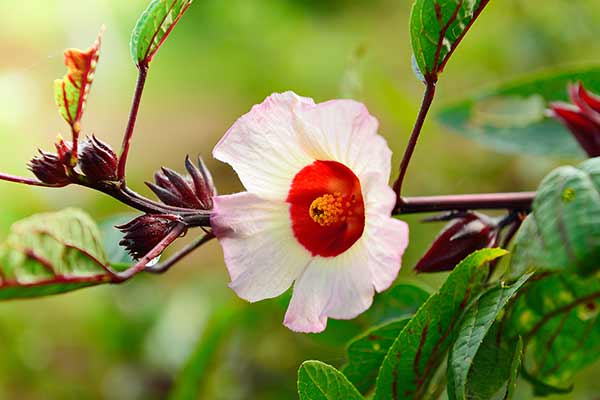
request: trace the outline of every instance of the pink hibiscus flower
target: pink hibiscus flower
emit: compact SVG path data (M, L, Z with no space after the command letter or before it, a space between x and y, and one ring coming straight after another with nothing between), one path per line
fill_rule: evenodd
M406 223L391 217L396 195L388 185L390 173L391 153L384 139L377 133L378 121L367 112L366 106L351 100L334 100L317 104L311 99L288 92L269 96L263 103L256 105L233 125L213 150L214 157L231 165L237 173L247 192L215 197L211 224L224 252L225 260L231 279L230 287L243 299L252 302L279 296L294 284L293 295L284 320L286 327L298 332L319 332L325 329L328 317L339 319L352 319L369 308L375 291L380 292L388 288L397 276L401 263L401 257L408 243L408 228Z

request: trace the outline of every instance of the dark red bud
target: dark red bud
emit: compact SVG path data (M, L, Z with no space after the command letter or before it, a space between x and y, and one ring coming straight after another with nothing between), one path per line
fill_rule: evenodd
M160 242L171 230L177 223L175 219L164 216L159 216L147 214L136 218L128 223L121 225L115 227L120 230L125 234L123 238L119 243L121 246L125 247L132 257L136 259L142 258Z
M580 145L590 157L595 157L600 156L600 98L586 91L579 82L578 84L569 86L568 91L572 104L561 102L555 102L550 104L550 115L559 121L569 129Z
M190 176L184 176L168 168L163 168L154 175L155 183L146 182L146 184L162 202L168 205L185 208L207 210L212 209L213 205L212 197L216 195L216 191L210 173L200 158L197 166L190 161L189 156L185 159L185 166Z
M28 167L37 178L42 182L54 185L67 185L71 182L66 171L65 165L58 155L38 150L40 155L32 158L28 164Z
M109 145L92 136L92 139L87 139L82 143L79 158L79 166L84 174L93 181L108 181L116 179L117 157L115 153Z
M498 227L493 219L485 215L473 212L467 212L456 216L445 226L425 254L418 262L414 269L418 272L438 272L451 270L466 257L473 252L480 249L493 246L496 241L498 233Z

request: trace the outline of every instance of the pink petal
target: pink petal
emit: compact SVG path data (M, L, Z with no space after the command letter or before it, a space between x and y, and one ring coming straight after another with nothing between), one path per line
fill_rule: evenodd
M359 241L348 251L336 257L315 257L295 284L292 299L285 316L284 323L290 329L299 332L320 332L325 329L328 317L339 319L352 319L370 307L374 293L374 290L369 270L366 266L368 259L366 248Z
M294 176L300 169L314 161L298 146L297 135L293 126L293 119L292 108L298 104L313 105L312 99L300 97L290 91L282 94L274 94L266 98L264 102L253 107L250 112L239 118L215 147L213 151L214 157L231 165L248 191L256 194L264 198L282 200L286 198L289 186Z
M293 236L289 214L289 204L279 201L262 200L255 195L246 192L230 195L218 196L214 198L214 209L211 219L211 225L223 249L225 261L232 281L229 286L242 298L251 302L278 296L288 289L309 263L311 257L309 252L301 246Z
M324 160L330 159L343 163L353 170L361 181L367 175L375 173L381 175L385 181L389 180L391 163L391 152L384 138L377 133L378 123L377 119L370 115L366 107L361 103L351 100L332 100L315 105L299 104L295 109L296 117L295 121L301 144L312 158Z

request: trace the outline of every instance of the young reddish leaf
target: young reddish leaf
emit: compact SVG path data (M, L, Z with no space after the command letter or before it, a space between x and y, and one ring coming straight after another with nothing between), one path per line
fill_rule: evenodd
M94 77L100 51L101 39L104 29L103 27L99 33L97 39L91 47L85 51L77 49L66 49L64 55L64 60L68 70L63 78L55 80L54 85L55 101L58 107L60 114L71 127L74 135L73 142L76 142L80 129L80 123L83 113L85 107L85 103Z
M152 0L146 9L139 18L132 33L130 44L131 53L134 61L138 67L148 65L162 44L166 39L179 20L191 4L193 0Z

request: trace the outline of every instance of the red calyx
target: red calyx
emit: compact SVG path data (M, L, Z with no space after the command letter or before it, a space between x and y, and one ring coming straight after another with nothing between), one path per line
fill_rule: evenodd
M67 175L65 165L58 155L39 150L39 156L34 157L28 162L28 167L39 180L44 183L54 185L67 185L70 183L70 179Z
M139 259L143 257L159 243L171 230L177 223L175 219L167 216L162 216L146 214L136 218L128 223L121 225L115 227L125 233L124 238L118 243L122 246L125 247L132 257Z
M116 179L117 157L115 153L109 145L94 137L93 135L91 139L87 138L82 144L79 156L78 165L87 178L93 181L110 181Z
M466 257L473 252L480 249L493 246L495 244L498 234L498 227L494 220L487 216L476 212L468 212L459 214L450 221L442 230L425 254L418 262L414 269L418 272L438 272L451 270Z
M210 173L203 162L201 158L198 158L198 166L194 165L187 155L185 162L185 166L190 176L183 176L175 171L164 167L154 175L155 183L147 182L145 183L163 203L172 206L191 209L208 210L213 209L213 198L216 194L216 190Z

